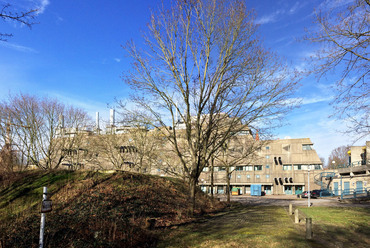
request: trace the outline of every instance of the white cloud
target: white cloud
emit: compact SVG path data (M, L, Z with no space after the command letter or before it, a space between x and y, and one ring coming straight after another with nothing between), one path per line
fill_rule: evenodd
M114 58L114 60L118 63L122 60L118 58Z
M50 4L49 0L34 0L36 8L39 10L38 13L38 14L42 14L45 10L48 5Z
M257 24L261 24L261 25L263 24L272 23L277 21L278 16L285 13L285 10L278 10L273 13L268 15L262 16L262 17L257 19L255 22Z
M35 49L28 47L20 45L13 43L8 42L0 41L0 46L7 48L13 49L21 52L26 52L37 53L37 51Z

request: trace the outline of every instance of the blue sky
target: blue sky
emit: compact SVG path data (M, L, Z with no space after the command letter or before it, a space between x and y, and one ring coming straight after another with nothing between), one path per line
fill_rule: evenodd
M38 7L42 10L35 20L40 23L30 29L18 24L0 21L0 32L14 34L7 42L0 42L0 100L5 100L9 93L15 94L19 92L56 97L62 102L83 108L93 116L98 110L104 118L108 118L109 112L107 105L114 104L114 98L128 98L129 90L120 78L123 72L129 69L130 61L121 45L132 39L140 46L143 42L141 35L149 21L150 9L156 9L161 0L111 0L107 1L95 0L9 0L16 8ZM301 69L307 66L305 59L314 52L314 47L307 43L296 41L305 35L304 28L312 28L312 16L315 8L319 6L340 5L352 1L346 0L336 0L326 1L261 0L245 2L257 12L256 22L260 25L259 32L265 46L287 59L294 68ZM301 98L303 102L302 106L285 117L287 125L275 131L277 139L310 137L319 155L327 159L331 150L341 145L351 144L352 138L338 132L344 128L345 123L328 118L333 109L328 105L334 94L330 87L336 80L332 77L318 81L312 76L301 81L302 86L294 97ZM6 0L0 0L1 5ZM364 139L357 144L364 143Z

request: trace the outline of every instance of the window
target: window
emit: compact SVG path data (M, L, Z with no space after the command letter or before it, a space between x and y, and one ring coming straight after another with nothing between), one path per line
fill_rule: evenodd
M260 177L260 175L256 175L256 179L259 179Z
M243 171L243 166L236 166L236 169L234 170L239 171Z
M203 172L205 172L209 171L209 168L208 167L204 167L203 170Z
M269 169L269 165L264 166L267 168L265 169Z
M253 171L253 166L246 166L246 171Z
M255 171L262 171L262 165L255 165L254 168Z
M321 165L314 165L315 170L321 170L321 168L322 170Z
M271 157L268 155L266 155L266 159L269 159Z
M302 165L294 165L294 170L302 170Z
M269 150L271 148L268 146L266 146L266 150Z
M283 170L291 170L292 169L292 165L283 165Z
M268 173L266 176L266 179L270 178L270 175Z
M302 144L302 149L305 150L313 150L313 145L311 144L304 144L303 146Z
M250 179L250 175L248 173L247 178L248 179Z
M241 177L241 175L237 175L237 178L240 179Z
M225 171L227 169L224 167L218 167L219 169L219 171Z

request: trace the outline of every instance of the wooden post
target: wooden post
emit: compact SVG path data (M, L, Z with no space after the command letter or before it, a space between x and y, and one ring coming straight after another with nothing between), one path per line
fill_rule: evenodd
M312 218L306 218L306 239L312 239L313 234L312 229Z
M289 215L292 215L293 213L293 211L292 204L289 204Z
M298 224L299 222L299 211L300 210L296 209L294 214L295 216L295 223Z

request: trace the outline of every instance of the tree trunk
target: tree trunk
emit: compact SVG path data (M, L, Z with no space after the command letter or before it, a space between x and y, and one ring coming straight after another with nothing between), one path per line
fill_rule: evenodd
M191 214L194 215L194 213L196 205L195 203L196 199L196 179L194 178L190 178L190 190L191 206Z
M227 186L226 190L227 198L227 203L230 204L230 167L228 166L226 166L226 174Z
M211 199L213 203L214 197L214 160L212 157L211 162Z

